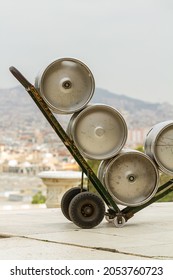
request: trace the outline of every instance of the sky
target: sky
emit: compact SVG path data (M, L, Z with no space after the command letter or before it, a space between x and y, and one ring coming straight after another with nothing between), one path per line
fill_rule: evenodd
M40 70L48 66L53 60L68 57L79 59L89 67L95 78L95 86L103 88L115 93L151 102L168 102L173 104L173 0L0 0L0 88L10 88L19 84L9 71L9 66L15 66L30 82L34 84L35 78Z

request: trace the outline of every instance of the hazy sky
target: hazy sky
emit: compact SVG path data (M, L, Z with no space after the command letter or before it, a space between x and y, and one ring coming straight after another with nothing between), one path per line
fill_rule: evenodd
M9 66L13 65L21 71L32 84L37 74L40 69L45 67L55 59L65 57L74 57L84 62L91 70L95 78L96 86L104 88L113 92L153 102L173 102L173 0L26 0L0 0L0 88L6 88L16 86L18 83L9 71Z

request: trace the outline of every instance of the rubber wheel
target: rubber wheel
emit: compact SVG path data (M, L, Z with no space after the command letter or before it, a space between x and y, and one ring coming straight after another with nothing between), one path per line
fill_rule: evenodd
M69 205L71 201L77 194L81 193L81 187L75 187L70 189L66 192L65 192L61 200L61 210L63 214L67 219L71 221L71 219L69 213ZM82 189L82 193L84 191L88 191L86 189Z
M103 220L105 213L105 205L103 201L100 197L95 194L88 192L82 192L84 193L80 193L73 198L69 206L69 213L71 220L73 223L81 228L88 228L86 229L92 228L96 226Z

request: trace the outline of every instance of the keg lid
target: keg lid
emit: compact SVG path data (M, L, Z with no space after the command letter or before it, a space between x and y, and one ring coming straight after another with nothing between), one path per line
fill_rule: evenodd
M127 126L123 117L117 110L110 106L102 104L96 104L92 105L89 105L84 109L71 118L70 127L66 130L71 132L70 134L76 145L83 155L87 158L95 159L100 160L113 157L122 149L126 141L127 137Z
M145 150L145 153L149 156L155 161L158 166L159 170L167 174L172 176L173 174L173 120L169 120L162 122L158 123L151 128L146 137L144 146Z
M56 113L63 114L71 114L84 108L88 103L92 97L94 93L95 87L95 83L94 78L91 72L87 66L79 60L71 58L63 58L54 61L43 70L36 78L35 84L44 100L52 111Z
M128 151L123 150L119 155L110 160L105 169L103 174L106 187L117 203L128 206L138 206L143 204L150 200L155 194L158 188L158 183L159 177L157 168L153 162L148 156L141 152L135 150L133 151L126 150Z
M166 173L170 175L173 175L173 122L170 123L165 125L165 127L161 129L156 138L155 142L153 143L153 147L155 159L161 170Z

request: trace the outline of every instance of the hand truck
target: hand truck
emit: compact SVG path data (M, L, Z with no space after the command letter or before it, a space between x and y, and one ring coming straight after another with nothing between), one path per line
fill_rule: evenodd
M136 213L140 211L151 204L157 201L169 193L173 191L173 179L171 179L164 184L159 187L155 196L149 201L142 205L134 207L130 206L125 207L122 209L120 209L111 196L107 190L98 178L94 172L73 142L66 133L65 131L53 114L37 90L15 67L11 66L9 70L25 89L31 97L45 117L54 130L76 161L80 167L82 171L81 186L71 189L65 193L62 199L61 205L61 209L65 217L73 222L77 226L81 228L92 228L100 224L104 217L104 215L108 222L113 222L116 227L121 227ZM99 195L94 194L83 188L83 183L84 173L92 184L97 191ZM105 207L106 204L107 210Z

